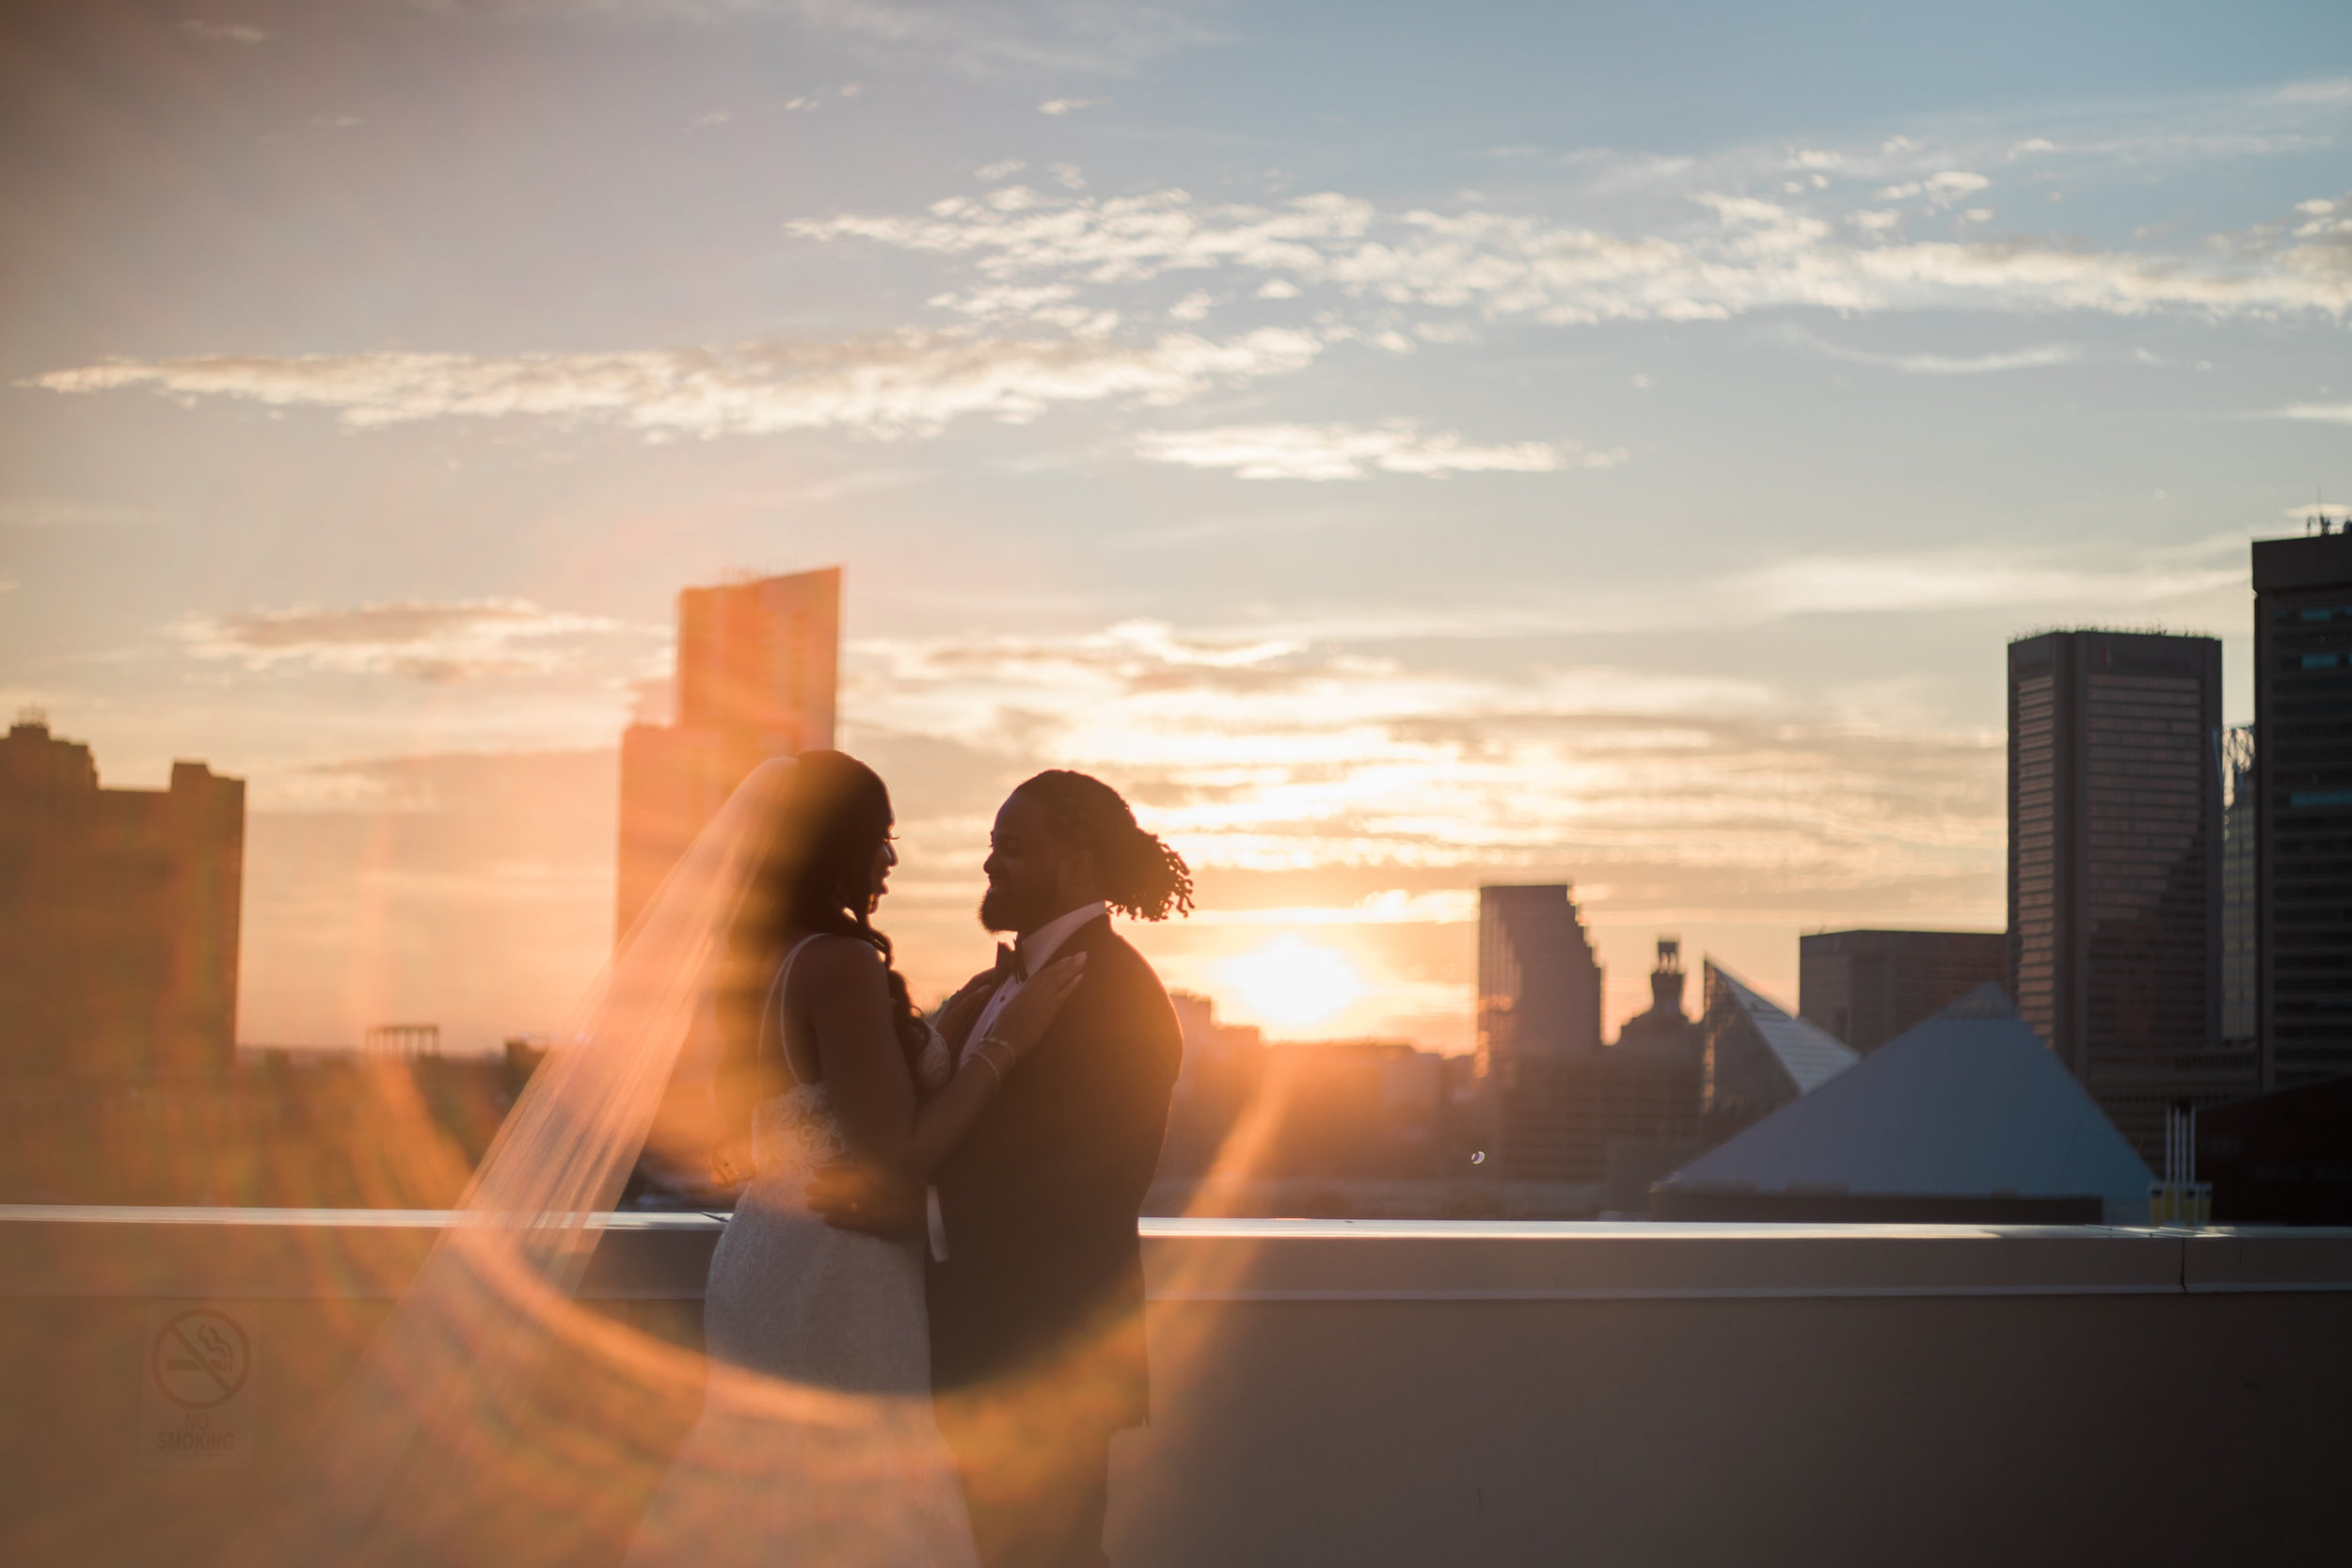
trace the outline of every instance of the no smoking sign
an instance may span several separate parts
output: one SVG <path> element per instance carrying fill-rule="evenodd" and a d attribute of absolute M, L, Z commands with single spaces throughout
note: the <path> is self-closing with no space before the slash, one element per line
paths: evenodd
<path fill-rule="evenodd" d="M 251 1400 L 254 1348 L 250 1328 L 238 1313 L 212 1306 L 159 1308 L 149 1314 L 144 1344 L 142 1411 L 138 1435 L 139 1448 L 158 1462 L 247 1463 L 252 1444 Z"/>

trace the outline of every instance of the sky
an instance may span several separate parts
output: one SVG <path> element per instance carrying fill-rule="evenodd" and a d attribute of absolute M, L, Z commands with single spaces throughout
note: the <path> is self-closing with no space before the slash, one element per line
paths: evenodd
<path fill-rule="evenodd" d="M 942 993 L 985 959 L 977 868 L 995 802 L 1040 767 L 1099 772 L 1197 866 L 1199 911 L 1134 934 L 1168 979 L 1274 1033 L 1470 1043 L 1477 885 L 1567 879 L 1607 969 L 1607 1027 L 1646 1006 L 1651 942 L 1671 933 L 1793 1006 L 1798 933 L 1857 925 L 1998 929 L 2004 919 L 2004 643 L 2051 626 L 2151 626 L 2223 638 L 2230 721 L 2250 717 L 2249 540 L 2296 532 L 2352 497 L 2352 10 L 2338 5 L 1229 5 L 859 0 L 93 0 L 0 8 L 0 700 L 93 747 L 105 784 L 156 788 L 180 756 L 249 781 L 242 1039 L 349 1045 L 371 1022 L 434 1019 L 454 1050 L 555 1028 L 610 946 L 617 733 L 665 712 L 675 592 L 739 573 L 845 568 L 843 744 L 891 782 L 907 860 L 880 915 L 919 995 Z"/>

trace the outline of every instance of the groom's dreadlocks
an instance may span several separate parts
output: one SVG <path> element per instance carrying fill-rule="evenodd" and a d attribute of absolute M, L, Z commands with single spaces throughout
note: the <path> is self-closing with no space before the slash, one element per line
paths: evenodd
<path fill-rule="evenodd" d="M 1188 913 L 1192 907 L 1192 879 L 1184 859 L 1163 841 L 1139 827 L 1130 807 L 1113 788 L 1089 775 L 1057 768 L 1034 776 L 1014 792 L 1041 807 L 1053 823 L 1051 831 L 1065 847 L 1092 853 L 1110 906 L 1138 919 L 1159 921 L 1172 912 Z"/>

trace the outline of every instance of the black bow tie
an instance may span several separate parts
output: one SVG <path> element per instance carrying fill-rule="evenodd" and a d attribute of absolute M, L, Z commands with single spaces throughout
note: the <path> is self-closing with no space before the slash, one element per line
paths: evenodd
<path fill-rule="evenodd" d="M 996 948 L 996 973 L 1000 979 L 1026 980 L 1026 973 L 1022 958 L 1016 947 L 999 942 Z"/>

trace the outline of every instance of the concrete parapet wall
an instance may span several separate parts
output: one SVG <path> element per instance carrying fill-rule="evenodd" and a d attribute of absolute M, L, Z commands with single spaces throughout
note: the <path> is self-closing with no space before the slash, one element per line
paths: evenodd
<path fill-rule="evenodd" d="M 2346 1540 L 2336 1499 L 2352 1444 L 2352 1232 L 2161 1232 L 2045 1228 L 1163 1220 L 1146 1223 L 1157 1418 L 1117 1446 L 1111 1556 L 1125 1568 L 1207 1564 L 1942 1564 L 2326 1560 Z M 203 1561 L 310 1435 L 321 1408 L 439 1231 L 440 1214 L 353 1212 L 0 1209 L 0 1345 L 14 1402 L 0 1458 L 0 1558 L 24 1564 Z M 246 1450 L 234 1465 L 152 1451 L 158 1324 L 190 1309 L 223 1312 L 251 1339 L 251 1385 L 232 1412 Z M 702 1276 L 721 1222 L 702 1215 L 620 1215 L 581 1291 L 599 1311 L 675 1344 L 694 1343 Z M 578 1407 L 629 1428 L 633 1470 L 579 1459 L 588 1507 L 551 1561 L 613 1561 L 651 1465 L 693 1414 L 636 1391 Z"/>

